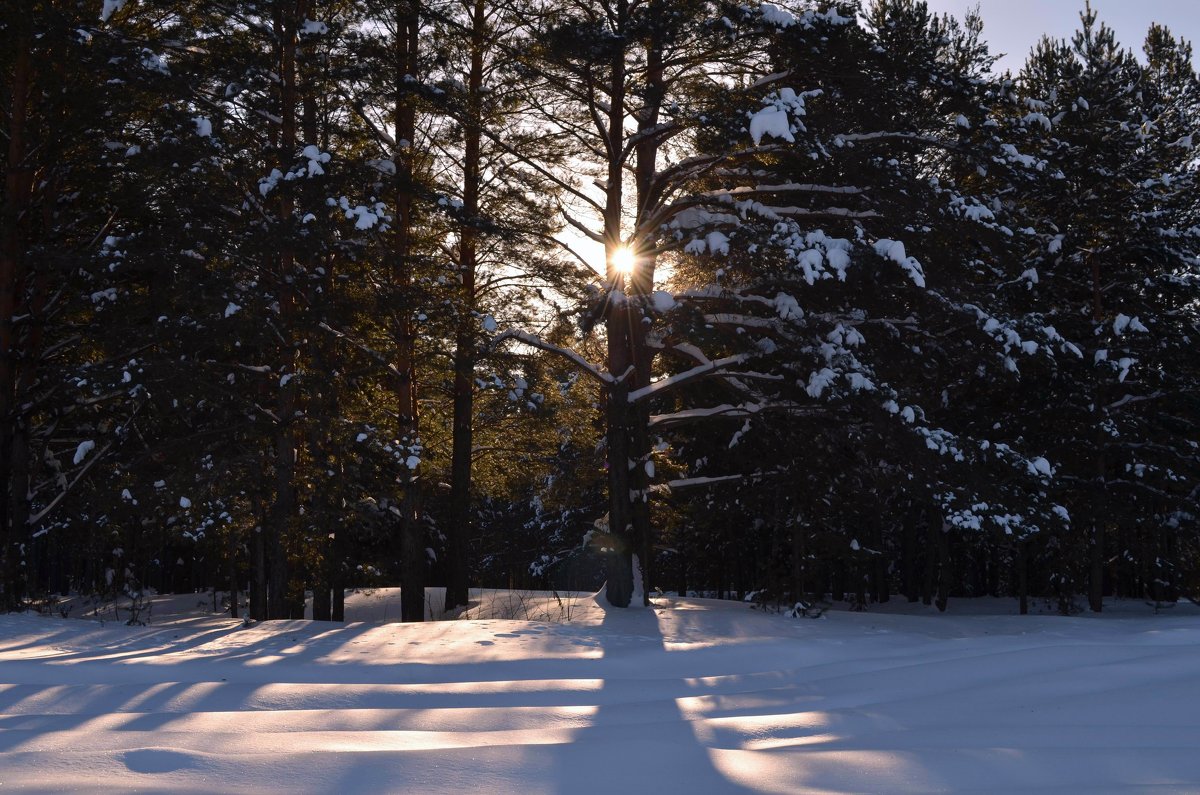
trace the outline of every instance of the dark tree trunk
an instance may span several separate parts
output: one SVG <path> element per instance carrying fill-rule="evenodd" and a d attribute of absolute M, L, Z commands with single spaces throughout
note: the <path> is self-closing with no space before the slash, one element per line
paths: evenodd
<path fill-rule="evenodd" d="M 937 590 L 935 605 L 939 611 L 943 612 L 947 609 L 952 573 L 950 563 L 950 558 L 948 526 L 939 512 L 934 515 L 931 525 L 931 531 L 935 536 L 937 555 Z"/>
<path fill-rule="evenodd" d="M 806 600 L 805 566 L 805 550 L 804 535 L 807 530 L 798 517 L 792 522 L 791 573 L 791 601 L 794 603 Z"/>
<path fill-rule="evenodd" d="M 608 371 L 615 378 L 606 395 L 606 434 L 608 471 L 610 551 L 606 560 L 607 577 L 606 598 L 610 605 L 626 608 L 630 603 L 633 586 L 632 558 L 635 550 L 631 505 L 631 451 L 629 385 L 636 377 L 630 339 L 633 315 L 625 293 L 628 286 L 624 277 L 614 265 L 614 257 L 622 245 L 621 218 L 623 207 L 622 181 L 624 177 L 620 146 L 609 152 L 604 227 L 607 283 L 613 294 L 606 322 Z M 608 126 L 614 141 L 620 141 L 625 118 L 625 63 L 622 48 L 616 48 L 610 72 Z M 626 0 L 617 0 L 616 31 L 624 31 L 627 24 L 628 10 Z"/>
<path fill-rule="evenodd" d="M 313 620 L 326 621 L 332 620 L 332 592 L 329 587 L 327 577 L 323 576 L 318 579 L 313 591 Z"/>
<path fill-rule="evenodd" d="M 416 393 L 416 333 L 413 316 L 415 310 L 414 289 L 413 237 L 415 229 L 414 190 L 416 178 L 415 150 L 410 146 L 397 148 L 394 158 L 396 165 L 396 214 L 393 236 L 394 280 L 397 302 L 394 318 L 396 343 L 396 394 L 400 445 L 414 449 L 418 441 L 418 417 Z M 400 542 L 401 619 L 405 622 L 419 622 L 425 619 L 425 577 L 427 562 L 424 526 L 420 516 L 421 505 L 418 467 L 404 466 L 402 475 L 401 515 L 398 522 Z M 397 11 L 395 118 L 396 140 L 412 142 L 416 140 L 416 99 L 407 80 L 418 74 L 420 27 L 418 4 L 410 1 L 398 4 Z"/>
<path fill-rule="evenodd" d="M 479 214 L 481 178 L 482 100 L 484 62 L 486 7 L 484 0 L 475 0 L 472 12 L 471 59 L 467 90 L 467 116 L 464 128 L 463 195 L 466 222 L 460 231 L 459 265 L 462 288 L 454 360 L 454 379 L 450 515 L 447 527 L 448 545 L 446 610 L 468 604 L 469 578 L 468 543 L 470 531 L 473 440 L 474 374 L 476 355 L 476 293 L 477 233 L 474 225 Z"/>
<path fill-rule="evenodd" d="M 663 28 L 651 25 L 647 44 L 645 82 L 640 91 L 644 105 L 637 119 L 638 132 L 641 136 L 635 147 L 634 177 L 638 220 L 645 218 L 660 196 L 653 180 L 657 172 L 657 156 L 662 145 L 661 138 L 647 133 L 659 125 L 661 107 L 666 94 Z M 630 473 L 631 535 L 641 568 L 644 603 L 648 605 L 654 577 L 653 564 L 654 537 L 649 492 L 651 477 L 647 468 L 651 465 L 650 412 L 649 405 L 643 402 L 632 407 L 629 416 L 631 432 L 629 456 L 633 468 Z M 647 344 L 649 297 L 653 291 L 656 263 L 655 255 L 643 250 L 640 239 L 634 238 L 634 263 L 626 288 L 631 299 L 628 337 L 634 380 L 631 389 L 642 388 L 650 384 L 654 351 Z M 664 4 L 655 0 L 645 12 L 653 19 L 670 13 Z"/>
<path fill-rule="evenodd" d="M 12 500 L 16 496 L 13 479 L 14 431 L 13 420 L 16 408 L 16 368 L 14 338 L 14 318 L 17 312 L 24 248 L 24 228 L 28 220 L 33 182 L 33 166 L 26 161 L 26 144 L 30 90 L 33 71 L 29 22 L 30 8 L 16 9 L 9 16 L 15 48 L 9 91 L 10 96 L 4 203 L 0 215 L 0 490 L 0 558 L 4 578 L 2 607 L 15 608 L 23 595 L 24 588 L 20 548 L 25 528 L 16 524 Z"/>
<path fill-rule="evenodd" d="M 268 615 L 267 609 L 268 603 L 267 597 L 268 583 L 266 557 L 265 531 L 262 526 L 256 526 L 252 532 L 252 574 L 250 586 L 250 618 L 258 622 L 266 619 Z"/>
<path fill-rule="evenodd" d="M 1017 544 L 1016 566 L 1017 570 L 1017 587 L 1019 603 L 1019 614 L 1024 615 L 1028 614 L 1028 541 L 1022 538 Z"/>
<path fill-rule="evenodd" d="M 1104 542 L 1107 462 L 1106 456 L 1107 435 L 1102 429 L 1108 413 L 1104 408 L 1104 390 L 1097 368 L 1092 368 L 1093 392 L 1092 397 L 1095 444 L 1095 478 L 1093 516 L 1100 517 L 1093 521 L 1088 552 L 1088 598 L 1090 610 L 1099 613 L 1103 608 Z M 1099 258 L 1089 254 L 1093 292 L 1093 321 L 1098 323 L 1103 320 L 1103 310 L 1102 299 L 1103 291 Z"/>
<path fill-rule="evenodd" d="M 294 610 L 289 601 L 289 546 L 297 509 L 296 479 L 298 467 L 296 421 L 299 406 L 297 374 L 297 350 L 294 338 L 297 308 L 295 253 L 288 235 L 295 207 L 293 192 L 289 182 L 283 180 L 278 187 L 278 226 L 285 236 L 277 257 L 276 283 L 278 290 L 280 344 L 278 370 L 282 375 L 276 402 L 275 476 L 276 490 L 268 549 L 268 578 L 267 615 L 269 619 L 291 618 Z M 288 171 L 297 148 L 297 54 L 299 21 L 305 18 L 307 3 L 301 2 L 289 10 L 286 3 L 277 4 L 274 16 L 274 30 L 278 44 L 280 117 L 277 167 L 282 171 Z"/>
<path fill-rule="evenodd" d="M 901 532 L 901 576 L 904 594 L 908 602 L 915 603 L 921 599 L 921 593 L 918 585 L 917 548 L 916 528 L 910 517 L 907 513 L 901 516 Z"/>
<path fill-rule="evenodd" d="M 340 529 L 334 536 L 331 546 L 329 568 L 332 593 L 331 620 L 341 622 L 345 622 L 345 541 L 343 537 L 344 529 Z"/>
<path fill-rule="evenodd" d="M 235 619 L 239 617 L 238 555 L 239 548 L 237 534 L 231 530 L 229 534 L 228 562 L 226 577 L 229 589 L 230 607 L 230 616 Z"/>

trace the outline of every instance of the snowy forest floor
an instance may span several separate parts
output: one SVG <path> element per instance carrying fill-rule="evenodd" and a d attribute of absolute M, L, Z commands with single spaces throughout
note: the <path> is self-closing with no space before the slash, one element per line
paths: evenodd
<path fill-rule="evenodd" d="M 1015 616 L 1008 600 L 958 600 L 942 615 L 897 600 L 865 614 L 831 610 L 821 620 L 793 619 L 715 600 L 664 598 L 654 609 L 604 610 L 591 596 L 476 592 L 470 619 L 411 625 L 377 623 L 398 612 L 394 592 L 381 589 L 349 596 L 346 625 L 303 621 L 272 622 L 253 626 L 209 613 L 206 595 L 157 597 L 146 628 L 34 615 L 0 615 L 0 790 L 52 791 L 621 793 L 1200 792 L 1200 609 L 1188 603 L 1159 613 L 1139 602 L 1113 603 L 1103 616 Z"/>

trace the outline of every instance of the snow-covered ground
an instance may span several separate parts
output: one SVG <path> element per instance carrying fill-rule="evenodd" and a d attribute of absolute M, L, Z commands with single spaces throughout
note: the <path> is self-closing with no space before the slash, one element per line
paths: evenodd
<path fill-rule="evenodd" d="M 423 624 L 275 622 L 252 627 L 201 612 L 203 596 L 161 598 L 147 627 L 22 615 L 0 616 L 0 790 L 60 791 L 521 793 L 920 792 L 1200 792 L 1200 611 L 1188 604 L 1157 614 L 1139 603 L 1120 605 L 1104 617 L 1011 616 L 1009 602 L 956 602 L 945 616 L 894 603 L 879 613 L 831 612 L 818 621 L 762 614 L 738 603 L 667 598 L 654 610 L 605 611 L 587 596 L 486 593 L 470 615 L 511 617 Z M 383 619 L 394 592 L 352 594 L 348 617 Z"/>

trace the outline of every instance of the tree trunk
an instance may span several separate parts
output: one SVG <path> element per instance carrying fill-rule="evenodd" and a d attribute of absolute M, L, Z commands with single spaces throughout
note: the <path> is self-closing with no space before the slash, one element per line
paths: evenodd
<path fill-rule="evenodd" d="M 297 309 L 295 253 L 290 240 L 290 227 L 295 206 L 293 191 L 288 181 L 281 181 L 278 188 L 278 223 L 284 238 L 277 257 L 276 284 L 278 290 L 280 346 L 278 368 L 281 378 L 276 403 L 278 423 L 275 434 L 275 498 L 268 549 L 268 575 L 267 614 L 270 619 L 290 618 L 293 612 L 293 605 L 289 604 L 289 541 L 298 507 L 296 489 L 298 439 L 295 428 L 298 405 L 297 356 L 294 334 Z M 288 171 L 297 148 L 297 69 L 298 23 L 305 17 L 306 3 L 295 3 L 289 12 L 287 3 L 278 3 L 275 8 L 274 30 L 278 44 L 280 100 L 280 134 L 276 166 L 283 172 Z"/>
<path fill-rule="evenodd" d="M 634 166 L 637 210 L 636 217 L 639 226 L 659 197 L 654 181 L 661 139 L 648 133 L 659 125 L 661 105 L 666 94 L 662 33 L 663 27 L 652 24 L 646 46 L 646 62 L 645 83 L 642 87 L 643 110 L 637 117 L 639 140 L 635 147 Z M 648 605 L 654 577 L 653 530 L 649 492 L 651 477 L 648 468 L 651 464 L 651 442 L 649 430 L 650 407 L 644 402 L 632 408 L 630 414 L 631 432 L 629 456 L 633 466 L 630 479 L 631 519 L 631 534 L 642 569 L 644 603 Z M 647 253 L 641 239 L 631 240 L 634 250 L 634 265 L 625 288 L 631 300 L 628 337 L 634 380 L 629 388 L 637 389 L 650 385 L 654 352 L 647 344 L 647 334 L 652 326 L 649 309 L 656 268 L 655 257 Z M 652 0 L 648 13 L 653 24 L 669 11 L 660 0 Z"/>
<path fill-rule="evenodd" d="M 418 73 L 420 23 L 418 5 L 410 0 L 398 5 L 394 121 L 398 146 L 394 158 L 396 166 L 396 213 L 393 236 L 393 277 L 397 303 L 394 321 L 396 349 L 396 394 L 399 442 L 411 452 L 401 474 L 403 493 L 399 523 L 400 546 L 401 618 L 403 622 L 421 622 L 425 616 L 425 572 L 427 564 L 424 530 L 420 515 L 419 445 L 415 366 L 416 360 L 416 336 L 413 315 L 415 309 L 413 259 L 415 156 L 413 144 L 416 138 L 416 99 L 407 81 Z"/>
<path fill-rule="evenodd" d="M 0 561 L 4 578 L 2 607 L 15 608 L 23 594 L 20 546 L 24 529 L 15 524 L 11 502 L 15 495 L 12 473 L 16 377 L 14 341 L 14 318 L 16 314 L 24 248 L 24 227 L 27 221 L 32 196 L 33 172 L 31 164 L 26 161 L 26 144 L 30 90 L 33 72 L 28 9 L 14 9 L 9 19 L 14 28 L 15 56 L 12 68 L 4 201 L 0 217 L 0 490 Z"/>
<path fill-rule="evenodd" d="M 463 207 L 465 222 L 460 232 L 459 249 L 459 268 L 462 285 L 454 360 L 454 376 L 450 513 L 447 529 L 448 545 L 446 610 L 467 605 L 469 585 L 468 542 L 470 527 L 473 441 L 474 373 L 476 354 L 476 292 L 477 232 L 474 225 L 480 212 L 482 107 L 486 13 L 486 0 L 475 0 L 472 11 L 471 60 L 467 89 L 467 113 L 464 126 Z"/>
<path fill-rule="evenodd" d="M 609 529 L 612 540 L 606 562 L 607 576 L 606 597 L 610 605 L 627 608 L 631 600 L 633 584 L 632 559 L 634 551 L 631 502 L 630 406 L 628 400 L 631 382 L 636 378 L 630 340 L 633 315 L 626 293 L 628 286 L 625 277 L 614 264 L 615 257 L 622 244 L 623 176 L 622 144 L 625 115 L 625 52 L 618 47 L 611 63 L 608 126 L 611 147 L 608 156 L 604 229 L 607 283 L 610 290 L 610 308 L 606 319 L 608 372 L 615 378 L 607 392 L 606 409 L 606 433 L 609 497 Z M 617 0 L 615 30 L 622 35 L 628 22 L 628 2 Z"/>
<path fill-rule="evenodd" d="M 328 585 L 328 580 L 324 575 L 317 578 L 313 591 L 313 609 L 312 616 L 313 620 L 326 621 L 332 620 L 332 592 Z"/>
<path fill-rule="evenodd" d="M 1022 538 L 1017 544 L 1017 581 L 1019 604 L 1019 614 L 1028 615 L 1028 541 Z"/>
<path fill-rule="evenodd" d="M 239 617 L 238 557 L 238 551 L 237 534 L 230 529 L 229 538 L 227 580 L 229 589 L 230 607 L 230 616 L 235 619 Z"/>
<path fill-rule="evenodd" d="M 1104 505 L 1107 496 L 1106 483 L 1107 466 L 1106 453 L 1107 436 L 1101 428 L 1107 413 L 1104 408 L 1103 388 L 1097 368 L 1092 368 L 1093 390 L 1092 398 L 1094 434 L 1096 439 L 1095 456 L 1095 502 L 1092 507 L 1093 515 L 1102 519 L 1093 521 L 1088 553 L 1089 565 L 1088 599 L 1090 609 L 1098 614 L 1103 608 L 1104 533 Z M 1093 292 L 1092 320 L 1097 324 L 1103 321 L 1103 311 L 1100 261 L 1093 255 L 1089 255 Z"/>
<path fill-rule="evenodd" d="M 267 619 L 267 583 L 265 531 L 261 525 L 255 527 L 252 533 L 252 574 L 250 586 L 250 619 L 260 621 Z"/>
<path fill-rule="evenodd" d="M 629 456 L 627 427 L 628 405 L 627 398 L 628 392 L 625 382 L 613 384 L 607 394 L 607 446 L 609 501 L 609 532 L 611 539 L 606 561 L 607 576 L 606 597 L 609 604 L 618 607 L 627 607 L 630 603 L 633 588 L 632 551 L 630 544 Z M 613 340 L 612 336 L 620 336 L 620 330 L 613 328 L 610 322 L 609 363 L 620 365 L 626 352 L 623 339 Z M 610 316 L 624 317 L 624 312 L 615 307 Z"/>
<path fill-rule="evenodd" d="M 931 532 L 936 534 L 937 554 L 937 592 L 935 602 L 937 609 L 941 612 L 946 611 L 951 581 L 951 573 L 949 549 L 949 527 L 938 511 L 931 522 Z"/>

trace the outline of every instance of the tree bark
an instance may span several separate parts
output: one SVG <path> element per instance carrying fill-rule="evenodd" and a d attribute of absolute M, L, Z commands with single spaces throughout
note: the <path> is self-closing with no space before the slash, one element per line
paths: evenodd
<path fill-rule="evenodd" d="M 1107 462 L 1105 453 L 1107 440 L 1101 425 L 1105 418 L 1104 401 L 1102 384 L 1096 368 L 1092 368 L 1093 388 L 1092 396 L 1094 433 L 1096 444 L 1094 451 L 1095 459 L 1095 502 L 1092 508 L 1094 519 L 1092 523 L 1088 554 L 1089 569 L 1088 580 L 1088 594 L 1089 608 L 1096 613 L 1102 612 L 1103 606 L 1104 542 L 1104 505 L 1107 496 L 1106 489 Z M 1093 321 L 1098 324 L 1103 320 L 1102 289 L 1100 263 L 1094 255 L 1089 255 L 1093 292 Z"/>
<path fill-rule="evenodd" d="M 417 3 L 409 0 L 398 5 L 394 113 L 397 147 L 394 159 L 396 167 L 396 214 L 393 237 L 393 277 L 397 300 L 394 324 L 396 348 L 396 392 L 398 438 L 402 447 L 416 450 L 419 443 L 415 364 L 416 360 L 413 289 L 413 259 L 415 156 L 413 143 L 416 137 L 416 99 L 406 80 L 418 74 L 420 18 Z M 406 464 L 401 474 L 403 494 L 400 504 L 399 530 L 400 542 L 401 617 L 403 622 L 421 622 L 425 616 L 425 595 L 426 546 L 420 514 L 419 464 L 412 468 Z"/>
<path fill-rule="evenodd" d="M 276 284 L 278 291 L 280 341 L 278 368 L 281 379 L 276 401 L 277 428 L 275 434 L 275 498 L 268 549 L 268 580 L 267 613 L 270 619 L 290 618 L 292 611 L 289 601 L 288 543 L 297 509 L 296 480 L 298 443 L 295 428 L 298 400 L 296 375 L 297 351 L 293 337 L 296 311 L 295 256 L 289 237 L 295 203 L 290 183 L 282 180 L 278 187 L 277 221 L 284 238 L 276 260 Z M 283 172 L 289 171 L 297 146 L 297 70 L 298 20 L 303 18 L 304 9 L 297 7 L 291 13 L 285 6 L 306 4 L 276 3 L 273 23 L 278 47 L 280 86 L 280 134 L 276 166 Z"/>
<path fill-rule="evenodd" d="M 473 0 L 466 116 L 464 127 L 463 194 L 464 223 L 460 231 L 459 248 L 459 268 L 461 287 L 454 365 L 450 514 L 447 529 L 448 545 L 446 610 L 467 605 L 469 585 L 468 544 L 470 526 L 473 449 L 474 371 L 477 356 L 476 341 L 476 294 L 477 232 L 474 225 L 480 213 L 482 109 L 486 12 L 486 0 Z"/>
<path fill-rule="evenodd" d="M 259 525 L 252 530 L 252 574 L 250 586 L 250 619 L 260 621 L 267 619 L 267 581 L 265 531 L 263 526 Z"/>
<path fill-rule="evenodd" d="M 33 175 L 32 165 L 27 162 L 26 145 L 30 91 L 33 74 L 31 33 L 29 29 L 29 8 L 14 11 L 9 20 L 15 28 L 15 54 L 9 91 L 11 99 L 9 117 L 4 202 L 0 217 L 0 490 L 0 557 L 4 576 L 3 607 L 15 608 L 23 594 L 20 546 L 24 529 L 15 524 L 13 510 L 14 487 L 12 464 L 16 402 L 16 368 L 14 344 L 14 318 L 17 312 L 24 248 L 24 232 L 32 197 Z"/>
<path fill-rule="evenodd" d="M 622 244 L 621 221 L 623 206 L 623 132 L 626 92 L 625 48 L 616 48 L 613 55 L 609 73 L 608 152 L 606 199 L 603 219 L 607 282 L 610 290 L 610 307 L 606 321 L 608 370 L 615 379 L 607 392 L 606 409 L 606 434 L 609 498 L 609 531 L 612 539 L 606 562 L 607 575 L 606 598 L 615 607 L 627 607 L 631 600 L 633 584 L 632 557 L 635 549 L 632 534 L 630 460 L 630 406 L 628 400 L 634 365 L 630 347 L 631 314 L 625 277 L 614 264 L 615 257 Z M 618 36 L 623 35 L 628 21 L 628 0 L 618 0 L 616 4 L 615 30 Z"/>
<path fill-rule="evenodd" d="M 1017 544 L 1017 579 L 1019 606 L 1019 614 L 1028 615 L 1028 541 L 1022 538 Z"/>

